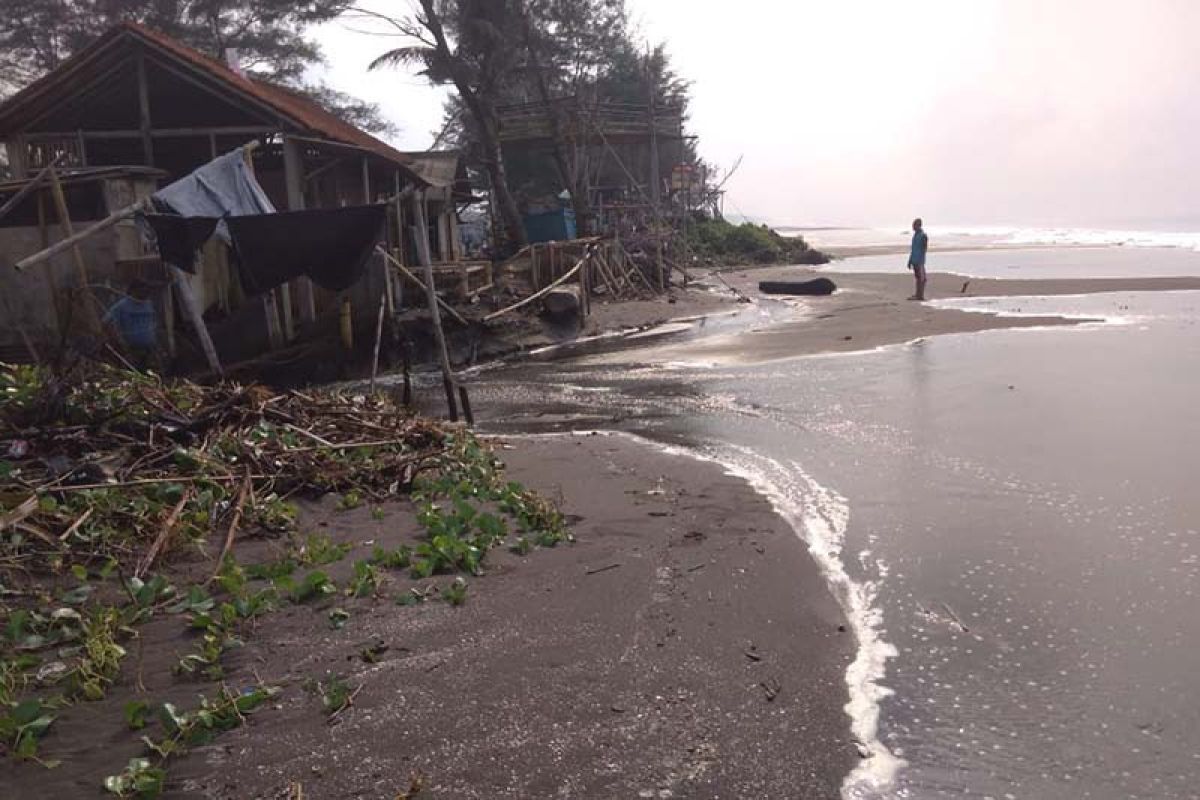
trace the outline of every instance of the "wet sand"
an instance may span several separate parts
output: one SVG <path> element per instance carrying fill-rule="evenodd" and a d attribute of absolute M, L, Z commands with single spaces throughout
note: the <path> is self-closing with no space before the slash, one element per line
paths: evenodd
<path fill-rule="evenodd" d="M 738 290 L 755 297 L 757 304 L 780 311 L 780 320 L 737 332 L 707 337 L 660 348 L 655 354 L 666 360 L 681 359 L 727 363 L 746 360 L 757 362 L 810 354 L 867 350 L 930 336 L 996 329 L 1074 325 L 1088 320 L 1055 316 L 1004 316 L 939 307 L 905 299 L 913 293 L 913 281 L 909 273 L 841 273 L 794 267 L 772 267 L 727 273 L 723 277 Z M 1042 296 L 1085 294 L 1107 292 L 1200 290 L 1200 278 L 1074 279 L 1040 279 L 1010 280 L 969 278 L 948 273 L 931 274 L 927 288 L 927 300 L 1037 295 Z M 799 298 L 763 297 L 757 290 L 757 283 L 766 280 L 805 280 L 820 276 L 830 277 L 839 288 L 832 296 Z M 795 307 L 790 318 L 786 314 L 788 305 Z"/>

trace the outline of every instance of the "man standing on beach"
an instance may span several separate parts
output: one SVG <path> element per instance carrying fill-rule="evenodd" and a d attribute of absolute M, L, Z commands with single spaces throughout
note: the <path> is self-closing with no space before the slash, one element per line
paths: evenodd
<path fill-rule="evenodd" d="M 912 223 L 913 235 L 908 266 L 914 274 L 916 288 L 915 295 L 908 299 L 919 301 L 925 301 L 925 288 L 927 279 L 925 263 L 928 244 L 928 238 L 923 229 L 923 221 L 918 217 Z"/>

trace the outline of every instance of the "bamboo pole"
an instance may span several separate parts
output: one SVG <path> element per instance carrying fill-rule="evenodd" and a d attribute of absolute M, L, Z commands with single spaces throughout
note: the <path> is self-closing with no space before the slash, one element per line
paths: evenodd
<path fill-rule="evenodd" d="M 71 248 L 81 292 L 81 302 L 85 309 L 85 321 L 93 332 L 100 333 L 102 328 L 99 315 L 94 304 L 94 299 L 90 289 L 86 264 L 81 250 L 76 243 Z M 59 222 L 64 238 L 69 239 L 75 235 L 63 189 L 56 171 L 51 167 L 48 172 Z"/>
<path fill-rule="evenodd" d="M 426 214 L 424 189 L 414 194 L 414 208 L 416 225 L 415 236 L 419 258 L 424 268 L 428 301 L 433 327 L 443 374 L 443 381 L 451 421 L 457 421 L 458 409 L 454 391 L 455 381 L 450 362 L 440 315 L 440 302 L 436 292 L 428 236 L 428 222 Z"/>
<path fill-rule="evenodd" d="M 15 208 L 27 197 L 37 189 L 43 180 L 60 161 L 64 154 L 60 153 L 54 157 L 48 165 L 38 172 L 36 176 L 28 181 L 17 193 L 0 207 L 0 220 Z"/>

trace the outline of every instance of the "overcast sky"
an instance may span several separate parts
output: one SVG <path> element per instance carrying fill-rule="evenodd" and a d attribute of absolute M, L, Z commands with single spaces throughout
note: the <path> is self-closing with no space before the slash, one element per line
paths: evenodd
<path fill-rule="evenodd" d="M 693 82 L 691 132 L 700 135 L 703 157 L 726 168 L 744 154 L 743 165 L 730 182 L 726 209 L 780 224 L 896 224 L 917 215 L 945 224 L 1026 224 L 1139 227 L 1166 221 L 1200 223 L 1200 0 L 761 0 L 627 0 L 645 37 L 666 42 L 678 72 Z M 441 94 L 403 72 L 365 73 L 366 62 L 390 43 L 334 24 L 320 31 L 335 85 L 380 103 L 402 129 L 398 143 L 414 150 L 428 145 L 441 120 Z M 407 6 L 405 0 L 380 0 L 368 4 L 381 9 Z"/>

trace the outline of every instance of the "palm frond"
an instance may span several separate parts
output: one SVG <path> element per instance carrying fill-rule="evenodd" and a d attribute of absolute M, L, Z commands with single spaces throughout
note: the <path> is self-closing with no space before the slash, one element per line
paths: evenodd
<path fill-rule="evenodd" d="M 369 71 L 385 67 L 420 66 L 428 69 L 435 56 L 435 49 L 422 46 L 411 46 L 394 49 L 386 52 L 374 59 L 368 66 Z"/>

